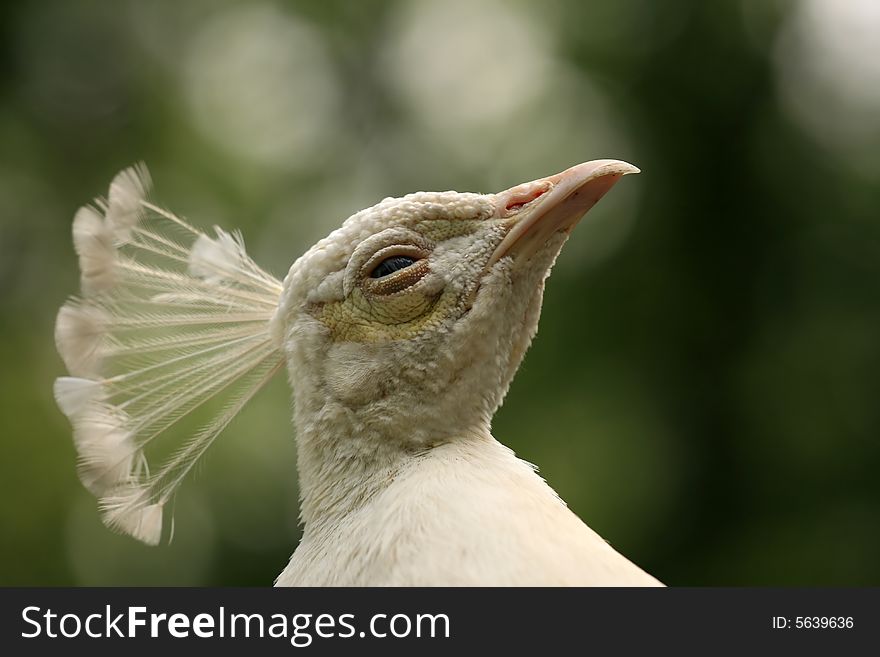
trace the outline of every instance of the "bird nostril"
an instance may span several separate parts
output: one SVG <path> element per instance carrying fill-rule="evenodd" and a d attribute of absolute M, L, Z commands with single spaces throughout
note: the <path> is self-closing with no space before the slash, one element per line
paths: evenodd
<path fill-rule="evenodd" d="M 549 185 L 538 187 L 532 187 L 519 193 L 513 193 L 505 206 L 504 216 L 509 216 L 519 211 L 524 207 L 549 191 Z"/>

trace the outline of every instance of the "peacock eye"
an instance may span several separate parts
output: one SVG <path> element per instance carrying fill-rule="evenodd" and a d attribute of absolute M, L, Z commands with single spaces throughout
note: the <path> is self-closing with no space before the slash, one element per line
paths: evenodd
<path fill-rule="evenodd" d="M 413 265 L 417 261 L 414 258 L 402 255 L 395 255 L 382 260 L 369 274 L 370 278 L 376 279 L 384 277 Z"/>

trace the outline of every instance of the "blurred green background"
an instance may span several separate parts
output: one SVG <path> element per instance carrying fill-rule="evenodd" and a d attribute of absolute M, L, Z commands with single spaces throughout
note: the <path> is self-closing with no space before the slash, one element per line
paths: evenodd
<path fill-rule="evenodd" d="M 241 227 L 255 259 L 279 276 L 305 249 L 353 212 L 386 196 L 426 189 L 496 191 L 592 158 L 613 157 L 635 162 L 644 174 L 626 180 L 577 228 L 549 283 L 540 333 L 495 423 L 494 434 L 540 470 L 580 516 L 632 559 L 667 583 L 679 585 L 880 585 L 880 80 L 880 5 L 874 0 L 700 0 L 347 2 L 118 2 L 34 0 L 0 5 L 0 464 L 0 584 L 270 584 L 299 540 L 293 438 L 286 380 L 280 376 L 226 432 L 178 496 L 176 537 L 170 546 L 150 549 L 102 528 L 94 501 L 77 480 L 69 427 L 51 398 L 52 379 L 64 372 L 52 341 L 54 314 L 79 281 L 69 226 L 76 207 L 103 193 L 117 170 L 141 158 L 152 168 L 156 200 L 201 226 Z"/>

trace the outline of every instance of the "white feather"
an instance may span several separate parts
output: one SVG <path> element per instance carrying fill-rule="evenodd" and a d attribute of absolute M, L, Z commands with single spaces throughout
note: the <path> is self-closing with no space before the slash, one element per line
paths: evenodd
<path fill-rule="evenodd" d="M 253 275 L 250 260 L 246 253 L 242 235 L 237 232 L 231 234 L 216 226 L 214 226 L 216 237 L 212 238 L 206 235 L 200 235 L 194 244 L 189 256 L 188 269 L 190 274 L 211 283 L 247 282 L 248 278 Z"/>
<path fill-rule="evenodd" d="M 54 387 L 54 397 L 59 407 L 68 418 L 73 418 L 83 412 L 93 402 L 102 400 L 104 392 L 100 381 L 91 380 L 78 377 L 60 377 L 55 380 Z"/>
<path fill-rule="evenodd" d="M 108 289 L 114 283 L 114 271 L 116 262 L 113 235 L 103 218 L 96 209 L 90 206 L 83 206 L 75 215 L 73 225 L 73 239 L 75 251 L 79 257 L 79 264 L 81 272 L 81 285 L 84 294 L 89 295 Z"/>
<path fill-rule="evenodd" d="M 70 374 L 81 377 L 93 376 L 100 370 L 102 362 L 102 345 L 106 336 L 106 325 L 108 318 L 102 309 L 86 302 L 70 301 L 61 307 L 56 319 L 55 332 L 56 348 L 64 361 Z"/>
<path fill-rule="evenodd" d="M 135 487 L 121 487 L 120 491 L 101 500 L 102 519 L 107 526 L 115 530 L 129 535 L 149 545 L 157 545 L 160 541 L 163 523 L 163 504 L 145 504 L 141 503 L 142 489 Z"/>
<path fill-rule="evenodd" d="M 337 466 L 327 488 L 340 487 L 350 493 L 342 499 L 331 498 L 338 510 L 352 505 L 357 511 L 339 514 L 335 521 L 306 523 L 305 537 L 276 581 L 276 586 L 656 586 L 660 583 L 614 550 L 605 540 L 581 521 L 531 467 L 485 432 L 481 435 L 461 436 L 399 464 L 390 478 L 386 471 L 361 468 L 353 489 L 343 466 Z"/>
<path fill-rule="evenodd" d="M 121 171 L 111 183 L 107 201 L 106 222 L 117 243 L 126 243 L 130 238 L 132 228 L 142 219 L 144 212 L 142 202 L 146 197 L 151 186 L 151 181 L 148 170 L 142 162 L 132 167 Z"/>
<path fill-rule="evenodd" d="M 83 484 L 94 494 L 99 496 L 131 478 L 136 461 L 137 449 L 128 426 L 130 419 L 124 411 L 106 404 L 91 403 L 88 407 L 72 418 L 74 443 L 79 457 L 78 473 Z"/>
<path fill-rule="evenodd" d="M 278 304 L 282 283 L 259 268 L 246 254 L 241 237 L 216 229 L 216 238 L 209 237 L 174 215 L 145 201 L 151 178 L 141 164 L 118 174 L 111 184 L 107 201 L 80 209 L 74 220 L 74 246 L 80 258 L 84 299 L 72 299 L 60 309 L 56 323 L 56 345 L 72 377 L 60 377 L 54 386 L 57 403 L 72 422 L 81 480 L 98 498 L 106 525 L 154 545 L 162 533 L 163 507 L 207 448 L 243 405 L 284 363 L 279 344 L 268 329 Z M 218 416 L 189 439 L 159 450 L 172 455 L 158 468 L 146 467 L 155 444 L 170 437 L 168 429 L 218 394 L 228 396 L 232 401 Z"/>

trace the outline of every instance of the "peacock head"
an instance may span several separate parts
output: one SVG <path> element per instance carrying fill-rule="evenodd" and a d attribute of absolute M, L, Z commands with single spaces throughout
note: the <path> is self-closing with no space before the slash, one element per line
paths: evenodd
<path fill-rule="evenodd" d="M 121 171 L 110 185 L 108 196 L 78 210 L 73 220 L 73 240 L 81 271 L 81 293 L 61 306 L 56 322 L 55 343 L 70 375 L 57 378 L 53 392 L 61 410 L 71 421 L 81 481 L 98 498 L 103 520 L 109 527 L 155 545 L 163 534 L 165 508 L 189 471 L 246 403 L 286 362 L 293 385 L 299 443 L 335 446 L 331 449 L 300 449 L 302 486 L 313 491 L 303 517 L 316 500 L 346 494 L 332 489 L 342 467 L 383 472 L 368 456 L 384 461 L 473 432 L 486 431 L 537 328 L 544 280 L 573 226 L 621 176 L 638 170 L 618 160 L 598 160 L 494 194 L 420 193 L 384 201 L 355 215 L 295 262 L 283 284 L 262 269 L 247 255 L 241 235 L 215 227 L 213 237 L 146 199 L 151 181 L 143 164 Z M 221 394 L 229 402 L 197 432 L 175 447 L 160 468 L 151 464 L 165 438 L 174 442 L 177 422 Z"/>
<path fill-rule="evenodd" d="M 294 263 L 284 283 L 280 305 L 273 320 L 273 332 L 283 344 L 291 376 L 298 417 L 345 416 L 362 431 L 405 446 L 427 446 L 489 425 L 537 329 L 545 280 L 566 239 L 581 217 L 625 174 L 639 172 L 634 166 L 617 160 L 596 160 L 493 194 L 447 192 L 411 194 L 401 198 L 389 198 L 354 215 Z"/>

